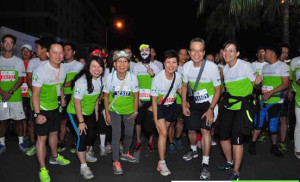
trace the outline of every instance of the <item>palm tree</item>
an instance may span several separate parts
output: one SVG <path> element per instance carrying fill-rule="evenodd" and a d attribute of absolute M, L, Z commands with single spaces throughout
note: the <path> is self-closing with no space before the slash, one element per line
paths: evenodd
<path fill-rule="evenodd" d="M 278 18 L 282 17 L 282 28 L 283 32 L 282 37 L 282 41 L 289 44 L 289 10 L 291 6 L 295 6 L 298 8 L 300 5 L 300 0 L 198 0 L 198 6 L 197 16 L 201 16 L 205 14 L 208 7 L 212 6 L 213 2 L 219 4 L 215 8 L 210 11 L 211 12 L 208 17 L 207 24 L 208 39 L 212 37 L 217 33 L 221 35 L 221 39 L 235 39 L 235 33 L 241 29 L 247 30 L 248 27 L 256 27 L 260 26 L 263 22 L 267 22 L 272 24 Z M 296 13 L 300 13 L 297 10 Z"/>

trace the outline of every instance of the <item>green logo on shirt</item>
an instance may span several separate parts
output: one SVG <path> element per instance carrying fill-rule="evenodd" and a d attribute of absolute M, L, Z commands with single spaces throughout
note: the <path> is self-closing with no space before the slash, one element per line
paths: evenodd
<path fill-rule="evenodd" d="M 80 94 L 81 92 L 81 88 L 76 88 L 75 92 L 76 94 Z"/>
<path fill-rule="evenodd" d="M 38 79 L 38 75 L 34 74 L 32 80 L 33 81 L 37 81 Z"/>

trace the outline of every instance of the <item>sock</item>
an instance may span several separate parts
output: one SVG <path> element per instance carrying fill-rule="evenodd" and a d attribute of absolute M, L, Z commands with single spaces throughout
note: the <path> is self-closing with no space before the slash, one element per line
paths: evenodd
<path fill-rule="evenodd" d="M 0 144 L 5 146 L 5 137 L 0 137 Z"/>
<path fill-rule="evenodd" d="M 105 147 L 105 141 L 106 135 L 104 134 L 100 134 L 100 142 L 102 147 Z"/>
<path fill-rule="evenodd" d="M 191 145 L 191 149 L 194 151 L 197 151 L 197 145 Z"/>
<path fill-rule="evenodd" d="M 17 138 L 19 139 L 19 144 L 23 143 L 23 141 L 24 137 L 22 136 Z"/>
<path fill-rule="evenodd" d="M 160 160 L 159 163 L 165 163 L 165 160 Z"/>
<path fill-rule="evenodd" d="M 206 164 L 209 165 L 209 156 L 203 156 L 202 160 L 202 164 Z"/>
<path fill-rule="evenodd" d="M 232 164 L 233 164 L 233 161 L 227 161 L 227 163 Z"/>
<path fill-rule="evenodd" d="M 83 163 L 82 165 L 81 163 L 81 168 L 87 167 L 87 163 Z"/>

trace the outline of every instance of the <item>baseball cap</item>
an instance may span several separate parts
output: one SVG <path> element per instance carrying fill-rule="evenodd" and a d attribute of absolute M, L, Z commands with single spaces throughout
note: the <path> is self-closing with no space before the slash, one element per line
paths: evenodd
<path fill-rule="evenodd" d="M 92 55 L 96 54 L 100 55 L 101 58 L 105 58 L 109 55 L 107 54 L 104 52 L 103 53 L 100 49 L 97 49 L 93 50 L 90 54 L 90 56 L 94 56 Z"/>
<path fill-rule="evenodd" d="M 130 62 L 130 55 L 128 54 L 123 50 L 119 51 L 116 55 L 115 54 L 114 61 L 122 57 L 123 57 L 129 60 Z"/>
<path fill-rule="evenodd" d="M 22 44 L 21 50 L 24 48 L 26 48 L 30 50 L 31 52 L 32 50 L 32 46 L 28 44 L 24 44 L 23 46 Z"/>

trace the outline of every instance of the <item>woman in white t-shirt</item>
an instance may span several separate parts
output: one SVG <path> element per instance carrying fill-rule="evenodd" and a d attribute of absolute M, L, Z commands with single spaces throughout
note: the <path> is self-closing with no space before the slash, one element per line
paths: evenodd
<path fill-rule="evenodd" d="M 172 50 L 169 50 L 164 53 L 164 65 L 165 69 L 161 71 L 158 75 L 157 74 L 152 82 L 151 90 L 153 113 L 154 119 L 157 130 L 159 134 L 158 142 L 159 160 L 157 168 L 161 175 L 166 176 L 170 175 L 171 173 L 168 168 L 165 161 L 166 144 L 169 125 L 176 120 L 177 105 L 175 99 L 176 101 L 176 94 L 177 92 L 181 94 L 181 75 L 176 72 L 178 65 L 178 57 L 176 51 Z"/>
<path fill-rule="evenodd" d="M 134 119 L 136 119 L 138 112 L 139 88 L 137 78 L 133 73 L 128 71 L 130 58 L 128 54 L 124 51 L 119 51 L 116 55 L 114 61 L 114 65 L 116 70 L 107 76 L 104 86 L 103 90 L 104 94 L 104 104 L 105 108 L 106 122 L 112 126 L 112 150 L 113 168 L 114 174 L 118 175 L 123 174 L 123 170 L 119 161 L 119 158 L 124 161 L 132 162 L 136 162 L 137 159 L 130 155 L 129 150 L 132 140 L 133 133 L 134 127 Z M 120 150 L 119 146 L 120 142 L 121 134 L 121 122 L 123 121 L 125 127 L 124 130 L 123 151 L 121 156 L 119 156 Z"/>
<path fill-rule="evenodd" d="M 101 76 L 103 77 L 104 63 L 100 57 L 93 56 L 87 63 L 84 67 L 75 77 L 71 85 L 73 92 L 71 99 L 68 105 L 67 110 L 71 122 L 78 137 L 76 149 L 78 158 L 81 164 L 80 173 L 86 179 L 90 179 L 94 177 L 93 174 L 85 162 L 96 162 L 97 158 L 94 157 L 87 152 L 94 142 L 96 137 L 96 122 L 98 119 L 98 107 L 99 97 L 101 90 L 102 85 Z"/>

